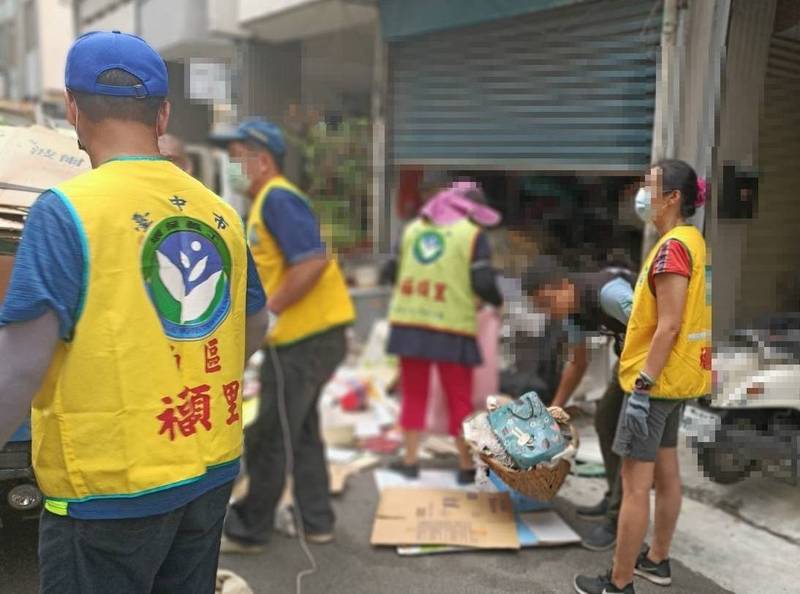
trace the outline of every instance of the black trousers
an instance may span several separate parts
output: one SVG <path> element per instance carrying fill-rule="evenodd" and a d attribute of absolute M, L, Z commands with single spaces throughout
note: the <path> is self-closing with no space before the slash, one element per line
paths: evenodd
<path fill-rule="evenodd" d="M 612 449 L 617 428 L 618 421 L 625 394 L 618 381 L 618 368 L 615 368 L 613 378 L 606 391 L 598 403 L 595 416 L 595 428 L 597 432 L 606 472 L 606 477 L 608 484 L 607 498 L 609 503 L 607 515 L 607 519 L 616 525 L 622 498 L 621 459 Z"/>
<path fill-rule="evenodd" d="M 283 379 L 286 405 L 294 454 L 294 493 L 300 508 L 305 529 L 309 533 L 326 533 L 332 531 L 335 519 L 330 500 L 327 463 L 319 426 L 318 401 L 322 389 L 346 356 L 345 328 L 337 328 L 292 345 L 276 349 Z M 271 352 L 267 349 L 261 373 L 262 390 L 258 417 L 245 433 L 245 463 L 249 478 L 249 493 L 229 509 L 224 531 L 227 537 L 250 544 L 262 544 L 269 541 L 274 525 L 275 510 L 283 493 L 286 475 L 284 444 L 278 409 L 276 373 Z"/>
<path fill-rule="evenodd" d="M 201 496 L 185 506 L 166 514 L 135 519 L 107 520 L 79 520 L 43 512 L 39 532 L 40 593 L 45 594 L 107 594 L 111 593 L 140 594 L 214 594 L 223 519 L 233 483 L 228 483 Z"/>

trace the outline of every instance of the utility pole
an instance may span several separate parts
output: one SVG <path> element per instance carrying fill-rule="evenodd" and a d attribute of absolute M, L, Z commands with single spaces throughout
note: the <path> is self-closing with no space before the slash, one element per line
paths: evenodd
<path fill-rule="evenodd" d="M 665 0 L 663 8 L 659 72 L 657 78 L 651 163 L 668 158 L 674 158 L 677 144 L 678 112 L 680 93 L 680 82 L 677 72 L 679 63 L 678 48 L 676 43 L 680 11 L 680 0 Z M 642 246 L 642 261 L 644 261 L 658 238 L 657 233 L 652 223 L 645 224 Z"/>

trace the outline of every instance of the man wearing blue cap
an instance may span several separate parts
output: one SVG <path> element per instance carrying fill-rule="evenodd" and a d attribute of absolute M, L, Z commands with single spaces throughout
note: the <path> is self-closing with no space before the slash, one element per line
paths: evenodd
<path fill-rule="evenodd" d="M 260 118 L 244 121 L 232 134 L 213 138 L 228 147 L 234 169 L 232 183 L 253 201 L 247 224 L 249 245 L 269 300 L 270 313 L 277 318 L 269 333 L 261 377 L 262 390 L 259 414 L 245 434 L 245 460 L 249 477 L 249 494 L 233 504 L 226 519 L 222 549 L 226 552 L 259 552 L 271 536 L 276 508 L 283 493 L 286 464 L 279 405 L 285 404 L 294 458 L 294 486 L 296 499 L 307 539 L 315 544 L 333 541 L 334 516 L 330 500 L 326 458 L 320 432 L 317 404 L 322 388 L 346 355 L 345 327 L 354 321 L 354 310 L 343 276 L 335 259 L 329 256 L 321 239 L 318 221 L 306 197 L 281 174 L 285 145 L 280 128 Z"/>
<path fill-rule="evenodd" d="M 66 61 L 67 115 L 94 169 L 42 194 L 30 210 L 0 320 L 0 445 L 31 411 L 33 465 L 44 499 L 40 528 L 41 591 L 65 594 L 103 592 L 213 594 L 222 524 L 242 449 L 241 386 L 245 360 L 260 344 L 269 320 L 265 298 L 236 212 L 213 193 L 159 154 L 158 137 L 165 131 L 169 117 L 167 70 L 163 59 L 139 37 L 116 32 L 85 34 L 72 45 Z"/>

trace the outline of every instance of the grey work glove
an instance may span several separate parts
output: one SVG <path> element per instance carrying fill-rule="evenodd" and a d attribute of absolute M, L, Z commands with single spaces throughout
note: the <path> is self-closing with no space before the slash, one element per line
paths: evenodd
<path fill-rule="evenodd" d="M 650 410 L 650 398 L 649 394 L 642 392 L 633 392 L 630 396 L 626 404 L 624 422 L 626 429 L 639 439 L 646 439 L 648 436 L 648 429 L 647 420 Z"/>

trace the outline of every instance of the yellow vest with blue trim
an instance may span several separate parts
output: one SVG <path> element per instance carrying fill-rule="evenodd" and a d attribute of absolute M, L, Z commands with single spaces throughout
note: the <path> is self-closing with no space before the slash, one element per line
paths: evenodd
<path fill-rule="evenodd" d="M 634 293 L 633 306 L 627 329 L 624 347 L 620 360 L 619 377 L 622 388 L 627 392 L 633 391 L 635 381 L 643 367 L 658 323 L 656 297 L 648 282 L 649 271 L 660 248 L 665 242 L 674 239 L 680 241 L 689 252 L 692 266 L 681 329 L 666 364 L 651 391 L 651 397 L 670 399 L 685 399 L 701 397 L 709 394 L 711 389 L 711 307 L 710 270 L 706 264 L 706 244 L 701 234 L 693 225 L 681 225 L 665 234 L 653 248 L 647 258 L 638 279 Z"/>
<path fill-rule="evenodd" d="M 394 325 L 421 328 L 475 337 L 477 327 L 476 306 L 477 300 L 472 290 L 470 270 L 474 245 L 480 229 L 466 218 L 447 226 L 437 226 L 419 218 L 407 227 L 402 238 L 397 282 L 390 307 L 389 320 Z"/>
<path fill-rule="evenodd" d="M 114 159 L 53 189 L 69 209 L 83 238 L 84 274 L 81 303 L 71 340 L 60 342 L 42 387 L 32 405 L 33 466 L 49 511 L 67 516 L 69 503 L 100 498 L 138 496 L 200 480 L 210 469 L 237 462 L 242 448 L 241 387 L 244 366 L 247 264 L 245 233 L 237 213 L 209 190 L 168 161 L 143 158 Z"/>
<path fill-rule="evenodd" d="M 331 256 L 321 276 L 312 289 L 297 302 L 283 310 L 267 336 L 268 342 L 276 346 L 286 346 L 334 328 L 352 323 L 355 318 L 355 310 L 337 260 Z M 285 189 L 307 200 L 302 192 L 281 175 L 267 182 L 254 201 L 247 222 L 250 249 L 268 298 L 280 287 L 286 274 L 287 265 L 281 249 L 265 224 L 261 213 L 271 190 L 279 188 Z"/>

